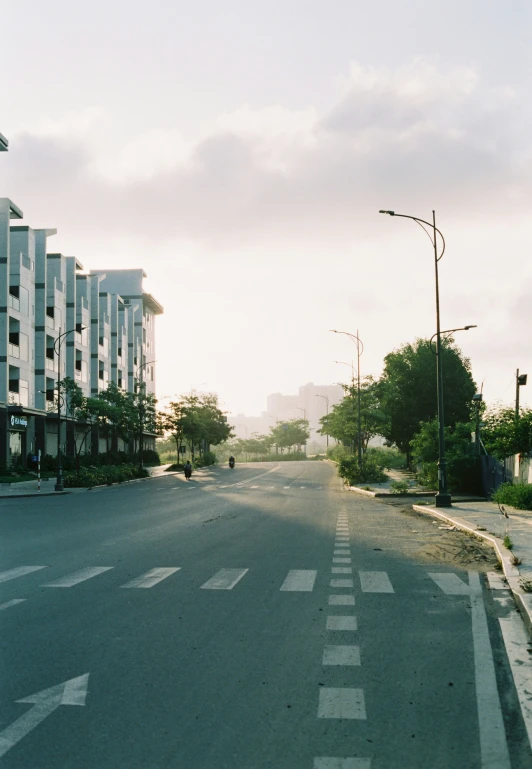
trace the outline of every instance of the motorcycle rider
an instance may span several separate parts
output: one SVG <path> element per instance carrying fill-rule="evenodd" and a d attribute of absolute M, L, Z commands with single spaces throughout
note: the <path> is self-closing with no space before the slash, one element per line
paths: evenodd
<path fill-rule="evenodd" d="M 184 466 L 184 472 L 185 476 L 187 479 L 191 477 L 192 471 L 192 466 L 190 460 L 187 460 L 187 461 Z"/>
<path fill-rule="evenodd" d="M 233 468 L 235 464 L 235 460 L 234 456 L 231 455 L 229 459 L 229 467 Z"/>

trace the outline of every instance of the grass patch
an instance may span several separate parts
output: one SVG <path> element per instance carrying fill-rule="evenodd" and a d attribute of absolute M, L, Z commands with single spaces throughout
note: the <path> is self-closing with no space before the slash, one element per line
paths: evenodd
<path fill-rule="evenodd" d="M 503 543 L 506 548 L 510 550 L 513 549 L 513 543 L 509 535 L 507 534 L 506 534 L 503 539 Z"/>

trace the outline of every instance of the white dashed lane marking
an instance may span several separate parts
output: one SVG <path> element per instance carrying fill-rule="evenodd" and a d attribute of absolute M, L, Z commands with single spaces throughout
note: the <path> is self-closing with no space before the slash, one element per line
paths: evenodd
<path fill-rule="evenodd" d="M 336 574 L 352 574 L 352 568 L 350 567 L 336 567 L 332 566 L 331 573 Z"/>
<path fill-rule="evenodd" d="M 322 664 L 330 666 L 358 666 L 361 664 L 359 647 L 354 645 L 326 645 L 323 653 Z"/>
<path fill-rule="evenodd" d="M 371 759 L 367 758 L 363 758 L 349 757 L 345 758 L 337 757 L 316 757 L 314 760 L 313 769 L 371 769 Z"/>
<path fill-rule="evenodd" d="M 342 587 L 349 588 L 353 588 L 353 579 L 330 579 L 330 587 L 336 587 L 340 588 Z"/>
<path fill-rule="evenodd" d="M 366 713 L 363 689 L 349 688 L 328 688 L 324 687 L 319 690 L 318 718 L 353 719 L 362 720 L 366 720 Z"/>
<path fill-rule="evenodd" d="M 352 595 L 337 595 L 331 594 L 333 595 L 329 595 L 328 602 L 329 605 L 347 605 L 351 606 L 355 605 L 355 597 Z"/>
<path fill-rule="evenodd" d="M 328 616 L 326 622 L 326 629 L 332 631 L 357 631 L 357 624 L 356 617 L 352 616 L 338 615 L 339 616 L 334 615 L 332 616 Z"/>

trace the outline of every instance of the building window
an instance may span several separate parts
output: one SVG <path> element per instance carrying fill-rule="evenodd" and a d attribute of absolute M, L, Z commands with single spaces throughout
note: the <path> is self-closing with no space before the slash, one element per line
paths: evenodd
<path fill-rule="evenodd" d="M 55 383 L 53 379 L 46 377 L 46 402 L 53 402 L 55 397 Z"/>

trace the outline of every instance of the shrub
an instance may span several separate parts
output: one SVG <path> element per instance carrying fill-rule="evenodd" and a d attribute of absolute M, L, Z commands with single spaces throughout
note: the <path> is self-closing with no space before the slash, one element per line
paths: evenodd
<path fill-rule="evenodd" d="M 402 495 L 403 494 L 407 494 L 409 490 L 409 486 L 408 482 L 404 481 L 393 481 L 390 486 L 390 491 L 391 489 L 392 494 Z"/>
<path fill-rule="evenodd" d="M 201 458 L 197 457 L 194 461 L 194 465 L 197 469 L 199 467 L 210 466 L 216 464 L 217 458 L 215 453 L 210 451 L 205 451 L 201 457 Z"/>
<path fill-rule="evenodd" d="M 137 478 L 149 477 L 149 473 L 147 469 L 143 467 L 142 471 L 135 465 L 121 465 L 115 466 L 111 465 L 102 467 L 82 468 L 78 474 L 74 473 L 66 473 L 63 479 L 64 487 L 79 487 L 83 488 L 92 486 L 116 483 L 120 483 Z"/>
<path fill-rule="evenodd" d="M 374 458 L 378 465 L 383 468 L 402 469 L 406 468 L 406 457 L 397 448 L 381 447 L 369 447 L 366 452 L 365 456 Z"/>
<path fill-rule="evenodd" d="M 373 457 L 365 455 L 362 460 L 362 464 L 359 468 L 357 456 L 351 456 L 340 458 L 338 465 L 338 472 L 341 477 L 344 478 L 349 485 L 357 485 L 361 483 L 378 483 L 386 481 L 387 477 Z"/>
<path fill-rule="evenodd" d="M 528 510 L 532 510 L 532 484 L 522 483 L 516 484 L 504 483 L 493 494 L 492 499 L 500 504 L 507 504 L 518 509 Z"/>

